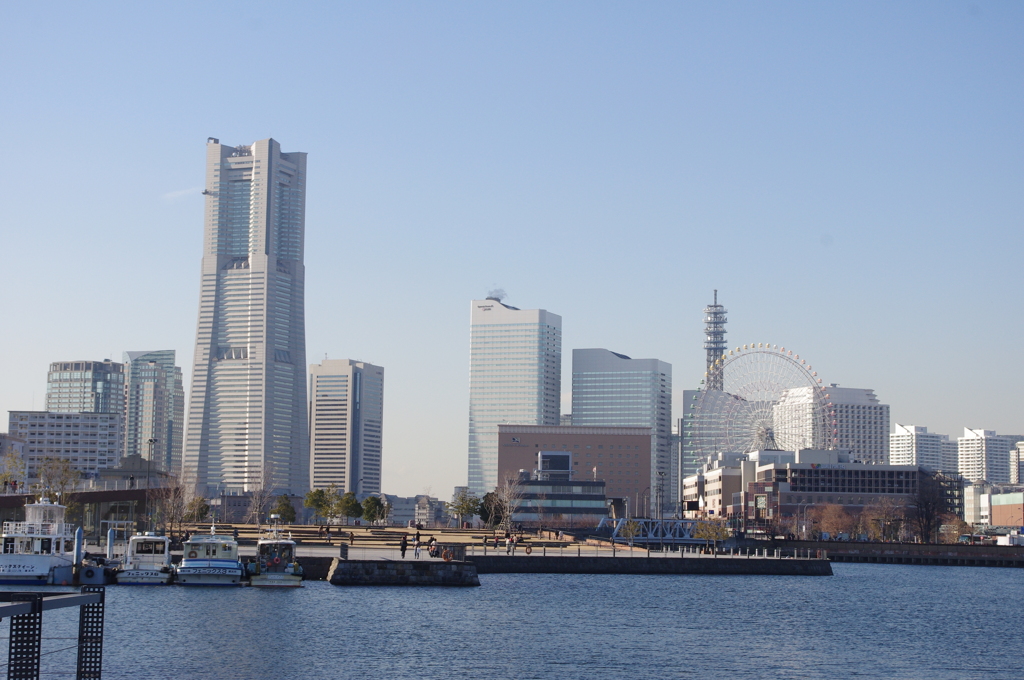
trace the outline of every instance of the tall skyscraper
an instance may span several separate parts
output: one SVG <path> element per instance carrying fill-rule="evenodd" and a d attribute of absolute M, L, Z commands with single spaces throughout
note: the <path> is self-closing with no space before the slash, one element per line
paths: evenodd
<path fill-rule="evenodd" d="M 229 147 L 210 137 L 207 144 L 206 203 L 200 301 L 183 466 L 195 472 L 199 485 L 230 490 L 251 490 L 266 473 L 275 492 L 304 493 L 309 487 L 308 429 L 304 324 L 304 224 L 306 153 L 282 153 L 277 141 L 268 138 L 248 146 Z"/>
<path fill-rule="evenodd" d="M 649 427 L 652 432 L 650 478 L 643 481 L 643 486 L 632 491 L 642 494 L 648 485 L 650 489 L 651 508 L 655 509 L 660 494 L 663 510 L 668 513 L 673 512 L 678 494 L 678 462 L 673 452 L 671 432 L 672 396 L 671 364 L 655 359 L 636 359 L 605 349 L 574 349 L 572 355 L 572 414 L 574 426 L 621 427 Z"/>
<path fill-rule="evenodd" d="M 353 491 L 358 494 L 380 493 L 381 487 L 383 400 L 383 367 L 351 360 L 326 360 L 310 366 L 310 405 L 311 489 L 325 488 L 334 483 L 341 492 Z"/>
<path fill-rule="evenodd" d="M 542 310 L 523 310 L 503 304 L 498 297 L 471 302 L 470 390 L 469 411 L 468 477 L 470 490 L 479 496 L 492 491 L 498 483 L 498 424 L 543 425 L 560 425 L 561 355 L 561 316 Z"/>
<path fill-rule="evenodd" d="M 162 470 L 177 473 L 181 465 L 184 423 L 184 396 L 181 369 L 175 365 L 175 350 L 163 350 L 150 352 L 125 352 L 126 382 L 125 455 L 140 455 L 149 460 L 152 453 L 152 463 Z"/>
<path fill-rule="evenodd" d="M 51 363 L 48 374 L 46 398 L 46 411 L 57 413 L 85 412 L 92 413 L 115 413 L 123 415 L 125 407 L 124 380 L 124 368 L 122 364 L 107 359 L 103 361 L 75 361 Z"/>

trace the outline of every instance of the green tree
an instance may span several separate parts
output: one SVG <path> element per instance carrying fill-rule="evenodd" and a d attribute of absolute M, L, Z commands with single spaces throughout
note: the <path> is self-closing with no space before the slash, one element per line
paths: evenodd
<path fill-rule="evenodd" d="M 363 516 L 364 512 L 364 508 L 358 501 L 354 492 L 349 491 L 342 495 L 335 504 L 335 514 L 351 518 L 358 518 Z"/>
<path fill-rule="evenodd" d="M 371 524 L 376 522 L 381 519 L 383 511 L 383 504 L 377 496 L 369 496 L 362 502 L 362 518 Z"/>
<path fill-rule="evenodd" d="M 493 527 L 502 523 L 503 517 L 499 500 L 494 492 L 487 492 L 481 500 L 478 513 L 486 527 Z"/>
<path fill-rule="evenodd" d="M 327 489 L 321 488 L 309 491 L 305 496 L 303 503 L 305 507 L 313 509 L 314 513 L 314 523 L 318 517 L 326 517 L 330 514 L 332 504 Z"/>
<path fill-rule="evenodd" d="M 700 521 L 692 533 L 695 538 L 706 540 L 706 546 L 710 546 L 713 544 L 717 549 L 717 542 L 726 540 L 730 535 L 729 530 L 724 523 L 718 520 Z"/>
<path fill-rule="evenodd" d="M 461 489 L 458 493 L 453 496 L 453 501 L 445 503 L 448 514 L 458 517 L 459 521 L 459 526 L 461 527 L 465 517 L 471 517 L 480 513 L 481 500 L 466 489 Z"/>
<path fill-rule="evenodd" d="M 281 521 L 287 524 L 291 524 L 295 522 L 296 518 L 296 512 L 292 503 L 287 495 L 282 495 L 278 497 L 276 505 L 271 509 L 271 513 L 280 515 Z"/>
<path fill-rule="evenodd" d="M 185 521 L 191 523 L 196 523 L 201 522 L 206 518 L 210 511 L 210 507 L 205 498 L 197 497 L 189 501 L 186 506 L 184 516 Z"/>
<path fill-rule="evenodd" d="M 628 540 L 631 548 L 633 547 L 634 538 L 641 533 L 641 525 L 633 519 L 629 519 L 622 524 L 619 530 L 619 535 Z"/>

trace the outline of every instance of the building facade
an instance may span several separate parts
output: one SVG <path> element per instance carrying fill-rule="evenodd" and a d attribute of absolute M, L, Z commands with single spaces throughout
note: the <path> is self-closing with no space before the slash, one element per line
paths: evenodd
<path fill-rule="evenodd" d="M 210 489 L 250 490 L 256 486 L 272 486 L 276 493 L 304 494 L 309 485 L 309 467 L 304 315 L 304 228 L 306 153 L 282 153 L 278 142 L 270 138 L 247 146 L 229 147 L 212 138 L 207 143 L 206 202 L 200 300 L 183 466 L 195 471 L 199 484 Z"/>
<path fill-rule="evenodd" d="M 83 473 L 93 473 L 100 469 L 117 467 L 120 463 L 122 447 L 122 418 L 120 413 L 73 412 L 66 413 L 31 411 L 10 411 L 9 416 L 9 435 L 24 441 L 23 455 L 28 477 L 35 477 L 44 459 L 53 458 L 69 460 L 74 469 Z"/>
<path fill-rule="evenodd" d="M 471 302 L 470 384 L 468 442 L 468 486 L 473 493 L 480 496 L 494 489 L 499 482 L 498 457 L 498 425 L 503 423 L 558 426 L 560 421 L 561 363 L 561 316 L 542 310 L 523 310 L 503 304 L 498 298 L 488 298 Z"/>
<path fill-rule="evenodd" d="M 498 426 L 498 471 L 500 480 L 538 471 L 538 455 L 571 454 L 571 466 L 565 477 L 571 481 L 582 480 L 605 482 L 604 492 L 611 498 L 629 498 L 630 515 L 649 516 L 657 497 L 657 488 L 650 486 L 653 436 L 649 427 L 530 426 L 502 424 Z"/>
<path fill-rule="evenodd" d="M 1010 460 L 1010 450 L 1015 449 L 1018 441 L 1024 440 L 1020 435 L 999 435 L 993 430 L 965 428 L 963 436 L 957 439 L 958 451 L 959 472 L 966 479 L 973 482 L 987 481 L 992 484 L 1006 484 L 1011 481 Z"/>
<path fill-rule="evenodd" d="M 653 436 L 650 486 L 656 501 L 660 497 L 665 513 L 670 516 L 676 511 L 679 494 L 678 446 L 674 451 L 672 444 L 672 366 L 658 359 L 636 359 L 605 349 L 574 349 L 572 355 L 572 422 L 576 427 L 649 427 Z"/>
<path fill-rule="evenodd" d="M 343 493 L 351 491 L 359 495 L 380 493 L 381 483 L 383 407 L 383 368 L 360 361 L 326 360 L 310 366 L 310 413 L 311 489 L 326 488 L 333 484 Z"/>
<path fill-rule="evenodd" d="M 890 436 L 890 463 L 894 465 L 917 465 L 931 471 L 940 471 L 954 474 L 958 473 L 958 465 L 949 466 L 952 462 L 949 456 L 950 449 L 956 447 L 956 442 L 951 442 L 948 435 L 928 432 L 926 427 L 896 424 Z"/>
<path fill-rule="evenodd" d="M 175 365 L 175 350 L 148 352 L 124 352 L 125 376 L 125 441 L 124 452 L 125 456 L 140 455 L 163 471 L 176 473 L 180 470 L 184 427 L 184 395 L 181 368 Z"/>
<path fill-rule="evenodd" d="M 103 361 L 72 361 L 51 363 L 47 378 L 46 411 L 60 413 L 88 412 L 93 413 L 115 413 L 123 416 L 125 408 L 125 384 L 124 365 L 107 359 Z"/>

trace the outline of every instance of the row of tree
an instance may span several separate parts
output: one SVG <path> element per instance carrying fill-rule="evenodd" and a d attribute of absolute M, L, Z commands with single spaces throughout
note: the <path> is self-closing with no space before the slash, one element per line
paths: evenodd
<path fill-rule="evenodd" d="M 368 523 L 373 524 L 386 521 L 391 512 L 391 506 L 376 496 L 369 496 L 360 504 L 354 492 L 350 491 L 342 494 L 333 483 L 330 487 L 312 490 L 307 493 L 304 499 L 304 506 L 313 509 L 315 522 L 322 518 L 328 521 L 343 517 L 349 519 L 362 519 Z"/>

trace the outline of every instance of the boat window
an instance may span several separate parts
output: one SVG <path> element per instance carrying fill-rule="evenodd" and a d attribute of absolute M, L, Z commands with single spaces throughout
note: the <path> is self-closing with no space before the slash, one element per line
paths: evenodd
<path fill-rule="evenodd" d="M 153 544 L 154 551 L 153 549 L 154 554 L 165 554 L 166 544 L 162 542 Z"/>
<path fill-rule="evenodd" d="M 50 538 L 41 539 L 40 551 L 45 554 L 51 552 L 52 542 Z"/>
<path fill-rule="evenodd" d="M 153 554 L 153 544 L 149 542 L 139 542 L 137 547 L 136 554 Z"/>
<path fill-rule="evenodd" d="M 15 552 L 15 543 L 14 538 L 4 538 L 3 545 L 3 552 L 6 554 L 11 554 Z"/>

